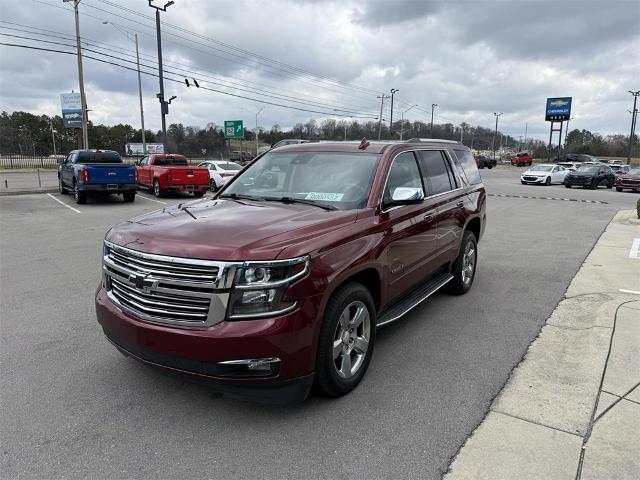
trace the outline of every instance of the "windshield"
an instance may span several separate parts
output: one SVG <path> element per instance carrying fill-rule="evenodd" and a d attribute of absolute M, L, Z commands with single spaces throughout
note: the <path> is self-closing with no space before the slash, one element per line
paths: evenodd
<path fill-rule="evenodd" d="M 538 165 L 530 169 L 530 171 L 546 171 L 544 172 L 551 171 L 553 168 L 553 166 L 542 165 Z"/>
<path fill-rule="evenodd" d="M 579 171 L 583 172 L 592 173 L 596 173 L 599 171 L 599 167 L 595 166 L 581 166 L 579 169 Z"/>
<path fill-rule="evenodd" d="M 265 200 L 296 199 L 334 207 L 343 210 L 362 208 L 366 205 L 379 156 L 361 153 L 317 152 L 279 153 L 272 152 L 267 154 L 247 168 L 225 189 L 221 197 L 232 195 L 256 197 Z"/>
<path fill-rule="evenodd" d="M 216 165 L 224 170 L 232 170 L 237 171 L 242 169 L 243 168 L 239 165 L 234 163 L 229 162 L 225 163 L 219 163 Z"/>
<path fill-rule="evenodd" d="M 86 163 L 123 163 L 121 158 L 119 154 L 115 152 L 79 152 L 75 163 L 85 164 Z"/>

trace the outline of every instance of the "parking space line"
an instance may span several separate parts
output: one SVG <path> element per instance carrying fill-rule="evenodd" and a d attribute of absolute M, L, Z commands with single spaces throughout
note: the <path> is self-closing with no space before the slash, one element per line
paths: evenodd
<path fill-rule="evenodd" d="M 167 202 L 160 201 L 155 199 L 149 198 L 145 195 L 138 193 L 137 197 L 140 198 L 150 201 L 162 204 L 167 205 Z"/>
<path fill-rule="evenodd" d="M 83 213 L 79 210 L 66 204 L 66 203 L 60 200 L 55 197 L 50 193 L 47 193 L 47 195 L 55 201 L 67 208 L 79 214 Z"/>
<path fill-rule="evenodd" d="M 640 238 L 635 238 L 632 243 L 631 250 L 630 248 L 629 254 L 629 258 L 631 258 L 640 259 L 639 252 L 640 254 Z"/>
<path fill-rule="evenodd" d="M 582 199 L 575 199 L 556 197 L 542 197 L 522 195 L 508 194 L 498 194 L 488 193 L 487 196 L 499 197 L 510 198 L 535 199 L 549 200 L 566 201 L 587 203 L 598 204 L 609 204 L 605 201 Z"/>
<path fill-rule="evenodd" d="M 619 289 L 620 292 L 624 293 L 635 294 L 640 295 L 640 291 L 637 291 L 625 289 Z"/>

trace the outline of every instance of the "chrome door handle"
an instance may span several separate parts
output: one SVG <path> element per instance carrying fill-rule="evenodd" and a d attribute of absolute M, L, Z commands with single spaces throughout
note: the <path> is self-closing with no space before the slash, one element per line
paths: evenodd
<path fill-rule="evenodd" d="M 458 201 L 460 202 L 457 202 L 456 206 L 458 207 L 462 207 L 464 206 L 464 202 L 462 201 Z"/>
<path fill-rule="evenodd" d="M 433 214 L 426 214 L 423 219 L 424 221 L 428 222 L 433 220 Z"/>

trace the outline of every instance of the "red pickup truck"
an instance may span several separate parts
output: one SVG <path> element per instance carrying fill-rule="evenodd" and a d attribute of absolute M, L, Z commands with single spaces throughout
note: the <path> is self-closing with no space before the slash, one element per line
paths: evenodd
<path fill-rule="evenodd" d="M 185 193 L 192 193 L 197 197 L 202 197 L 209 188 L 209 173 L 207 168 L 189 166 L 185 156 L 174 154 L 153 154 L 145 157 L 138 163 L 137 170 L 138 183 L 140 187 L 152 189 L 156 197 L 161 197 L 164 193 L 169 191 Z"/>
<path fill-rule="evenodd" d="M 525 166 L 523 165 L 532 166 L 533 156 L 528 152 L 520 152 L 511 158 L 511 165 L 518 166 Z"/>

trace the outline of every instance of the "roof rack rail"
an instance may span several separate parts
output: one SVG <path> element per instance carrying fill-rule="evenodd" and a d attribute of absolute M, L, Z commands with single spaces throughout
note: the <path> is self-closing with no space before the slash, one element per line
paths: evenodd
<path fill-rule="evenodd" d="M 413 138 L 406 140 L 406 143 L 427 143 L 432 142 L 437 143 L 441 143 L 460 144 L 460 142 L 455 140 L 436 139 L 432 138 L 419 138 L 415 137 L 417 138 Z"/>

